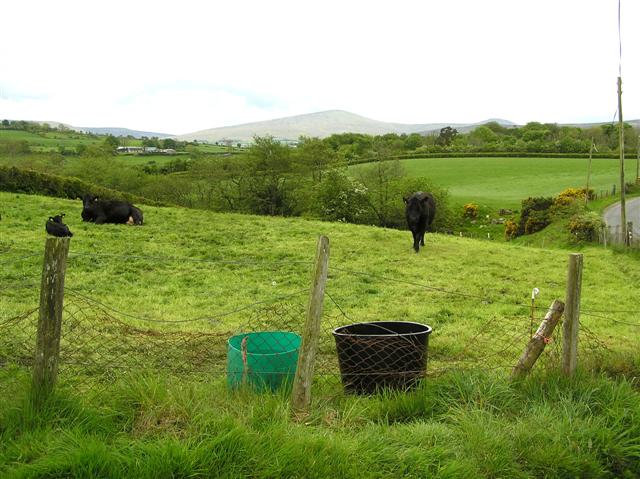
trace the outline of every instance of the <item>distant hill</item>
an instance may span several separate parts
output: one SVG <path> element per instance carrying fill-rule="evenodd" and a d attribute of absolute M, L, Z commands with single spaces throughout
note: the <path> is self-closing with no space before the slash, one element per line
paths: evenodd
<path fill-rule="evenodd" d="M 112 127 L 78 127 L 70 126 L 71 129 L 87 133 L 91 133 L 101 135 L 106 135 L 110 134 L 114 136 L 130 136 L 137 138 L 147 137 L 149 138 L 154 137 L 163 138 L 174 137 L 175 135 L 165 133 L 131 130 L 126 128 Z"/>
<path fill-rule="evenodd" d="M 270 135 L 277 138 L 294 140 L 301 136 L 316 137 L 322 138 L 335 134 L 351 132 L 374 135 L 381 135 L 389 133 L 425 133 L 439 130 L 444 127 L 451 126 L 461 131 L 467 128 L 471 129 L 479 125 L 492 121 L 497 121 L 506 126 L 514 126 L 514 123 L 504 120 L 489 120 L 477 123 L 446 123 L 412 124 L 391 123 L 374 120 L 342 110 L 326 111 L 238 125 L 204 130 L 178 136 L 178 140 L 195 140 L 213 142 L 225 140 L 250 141 L 255 135 L 260 136 Z"/>
<path fill-rule="evenodd" d="M 173 134 L 134 130 L 118 127 L 79 127 L 68 124 L 55 121 L 44 121 L 38 120 L 34 123 L 47 124 L 53 128 L 63 127 L 72 130 L 86 133 L 90 133 L 100 135 L 106 135 L 110 134 L 114 136 L 130 136 L 137 138 L 147 137 L 149 138 L 153 137 L 164 138 L 175 137 Z"/>

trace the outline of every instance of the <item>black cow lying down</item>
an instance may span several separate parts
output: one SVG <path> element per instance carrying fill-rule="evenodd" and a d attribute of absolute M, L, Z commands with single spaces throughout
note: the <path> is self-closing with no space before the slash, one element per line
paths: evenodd
<path fill-rule="evenodd" d="M 409 198 L 403 198 L 406 206 L 405 210 L 407 223 L 413 235 L 413 246 L 416 253 L 419 252 L 420 245 L 424 246 L 424 236 L 425 232 L 430 226 L 435 216 L 436 205 L 434 197 L 429 193 L 420 192 L 413 193 Z"/>
<path fill-rule="evenodd" d="M 82 220 L 86 222 L 94 222 L 98 224 L 108 223 L 125 224 L 142 225 L 143 221 L 143 214 L 140 209 L 127 202 L 114 200 L 102 200 L 98 197 L 89 194 L 85 194 L 82 199 L 83 203 Z"/>

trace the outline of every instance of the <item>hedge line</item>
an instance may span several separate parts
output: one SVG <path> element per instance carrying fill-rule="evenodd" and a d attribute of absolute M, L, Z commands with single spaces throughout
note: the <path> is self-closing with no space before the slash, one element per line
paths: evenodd
<path fill-rule="evenodd" d="M 389 156 L 381 159 L 384 160 L 420 159 L 427 158 L 509 158 L 513 157 L 520 158 L 589 158 L 589 153 L 562 153 L 516 152 L 421 152 L 416 152 Z M 620 157 L 616 152 L 611 153 L 593 153 L 593 158 L 615 159 Z M 379 158 L 360 158 L 351 160 L 347 164 L 351 165 L 374 162 Z"/>
<path fill-rule="evenodd" d="M 89 193 L 107 199 L 120 200 L 138 204 L 145 204 L 155 206 L 162 206 L 166 204 L 127 193 L 98 186 L 76 178 L 59 176 L 15 167 L 0 166 L 0 190 L 8 192 L 43 195 L 71 199 L 75 199 Z"/>

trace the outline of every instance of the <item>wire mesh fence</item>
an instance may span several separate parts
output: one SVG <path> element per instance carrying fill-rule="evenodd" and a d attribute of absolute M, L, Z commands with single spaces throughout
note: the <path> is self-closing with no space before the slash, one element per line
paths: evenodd
<path fill-rule="evenodd" d="M 629 248 L 637 249 L 640 248 L 640 225 L 636 222 L 629 222 L 625 231 L 619 224 L 614 226 L 603 226 L 597 234 L 597 238 L 598 243 L 606 245 L 625 245 L 625 239 Z"/>
<path fill-rule="evenodd" d="M 541 318 L 532 316 L 526 301 L 498 300 L 429 284 L 412 282 L 402 278 L 345 269 L 339 264 L 330 268 L 331 276 L 326 293 L 315 367 L 315 382 L 344 388 L 348 392 L 372 392 L 381 387 L 406 388 L 423 378 L 460 370 L 512 370 Z M 296 274 L 287 293 L 265 297 L 255 293 L 247 302 L 186 319 L 145 316 L 111 306 L 95 292 L 72 286 L 66 288 L 60 344 L 59 378 L 81 390 L 103 388 L 127 373 L 149 373 L 178 376 L 192 380 L 222 379 L 232 388 L 248 385 L 260 390 L 274 390 L 293 380 L 305 325 L 309 286 L 299 279 L 309 274 L 309 263 L 302 263 L 302 275 Z M 340 285 L 345 281 L 363 281 L 381 290 L 394 283 L 408 288 L 407 301 L 413 297 L 412 290 L 427 292 L 445 299 L 455 312 L 456 300 L 473 304 L 479 318 L 465 323 L 464 329 L 431 332 L 429 319 L 409 318 L 393 321 L 394 311 L 389 311 L 390 321 L 375 321 L 351 312 L 340 295 Z M 38 309 L 32 308 L 0 321 L 0 368 L 12 366 L 29 369 L 34 363 Z M 231 275 L 244 278 L 261 268 L 275 268 L 286 276 L 291 274 L 282 264 L 261 264 L 254 262 L 217 262 L 217 268 L 227 268 Z M 594 358 L 609 351 L 606 341 L 581 324 L 580 354 Z M 558 369 L 562 350 L 561 328 L 557 328 L 535 368 Z M 12 295 L 38 290 L 37 277 L 20 276 Z M 497 312 L 487 306 L 502 303 L 509 312 Z M 195 267 L 188 274 L 197 274 L 201 261 L 183 261 Z M 23 262 L 23 254 L 13 260 Z"/>

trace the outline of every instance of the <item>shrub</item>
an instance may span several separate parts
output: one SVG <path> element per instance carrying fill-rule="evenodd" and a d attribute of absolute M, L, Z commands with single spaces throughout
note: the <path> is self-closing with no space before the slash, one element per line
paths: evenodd
<path fill-rule="evenodd" d="M 354 223 L 362 223 L 368 215 L 368 207 L 366 197 L 367 189 L 361 183 L 347 175 L 345 170 L 334 169 L 327 172 L 322 181 L 318 184 L 316 194 L 316 209 L 318 214 L 324 219 L 334 221 L 340 221 Z"/>
<path fill-rule="evenodd" d="M 530 234 L 534 233 L 543 229 L 551 223 L 551 216 L 549 210 L 533 210 L 529 212 L 529 213 L 524 226 L 524 230 L 525 234 Z"/>
<path fill-rule="evenodd" d="M 571 205 L 577 200 L 584 201 L 586 190 L 585 188 L 567 188 L 560 193 L 554 200 L 554 207 L 559 208 L 565 207 Z M 593 199 L 593 190 L 589 189 L 589 199 Z"/>
<path fill-rule="evenodd" d="M 603 228 L 604 224 L 599 215 L 594 212 L 583 213 L 572 217 L 568 224 L 568 231 L 579 241 L 590 242 L 597 241 L 599 232 Z"/>
<path fill-rule="evenodd" d="M 514 221 L 510 219 L 507 219 L 504 224 L 505 230 L 504 235 L 505 233 L 505 239 L 508 241 L 515 238 L 517 235 L 518 228 L 518 224 Z"/>
<path fill-rule="evenodd" d="M 463 206 L 463 217 L 468 218 L 475 219 L 478 215 L 479 207 L 477 204 L 473 203 L 468 203 L 464 205 Z"/>
<path fill-rule="evenodd" d="M 522 201 L 521 214 L 518 226 L 517 235 L 530 234 L 541 230 L 551 222 L 551 218 L 550 209 L 553 204 L 553 198 L 549 197 L 541 197 L 531 198 Z"/>

